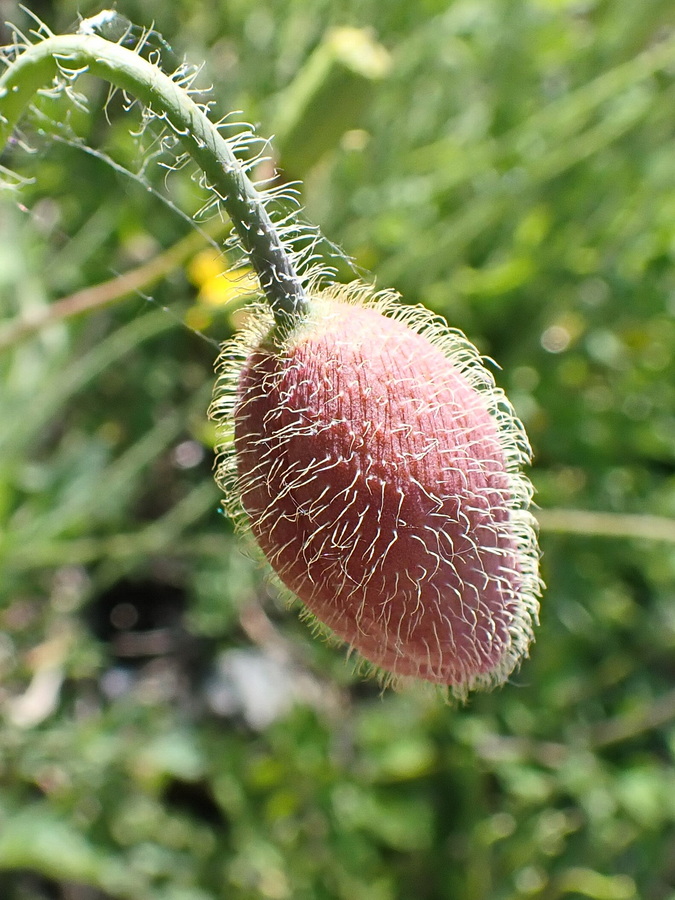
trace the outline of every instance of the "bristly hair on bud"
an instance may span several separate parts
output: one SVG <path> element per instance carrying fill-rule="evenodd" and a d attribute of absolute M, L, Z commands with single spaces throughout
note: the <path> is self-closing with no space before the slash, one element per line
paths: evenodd
<path fill-rule="evenodd" d="M 250 531 L 280 582 L 297 598 L 322 630 L 346 643 L 384 683 L 398 686 L 414 678 L 447 687 L 451 695 L 463 700 L 471 689 L 487 689 L 505 681 L 528 652 L 539 607 L 538 547 L 530 506 L 533 489 L 521 470 L 531 459 L 524 428 L 470 341 L 428 310 L 404 305 L 394 292 L 379 292 L 357 283 L 307 288 L 307 314 L 281 329 L 264 303 L 252 305 L 246 327 L 223 347 L 211 415 L 217 422 L 221 444 L 216 478 L 225 495 L 225 509 L 243 531 Z"/>

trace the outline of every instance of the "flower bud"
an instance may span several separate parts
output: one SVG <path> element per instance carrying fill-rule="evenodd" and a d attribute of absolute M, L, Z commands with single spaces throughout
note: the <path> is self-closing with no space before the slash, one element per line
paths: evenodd
<path fill-rule="evenodd" d="M 538 610 L 538 552 L 529 505 L 532 491 L 520 468 L 529 461 L 529 448 L 521 423 L 468 340 L 422 307 L 404 307 L 393 294 L 375 294 L 363 285 L 338 286 L 310 293 L 310 313 L 281 334 L 264 307 L 255 307 L 248 328 L 223 349 L 222 371 L 212 409 L 225 442 L 217 474 L 230 512 L 248 527 L 280 580 L 330 633 L 350 645 L 389 682 L 413 678 L 448 686 L 457 697 L 504 681 L 527 652 Z"/>

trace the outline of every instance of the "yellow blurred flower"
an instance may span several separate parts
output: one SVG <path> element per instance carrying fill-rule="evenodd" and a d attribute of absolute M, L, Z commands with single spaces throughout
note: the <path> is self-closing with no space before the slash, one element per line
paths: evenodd
<path fill-rule="evenodd" d="M 187 274 L 192 283 L 199 288 L 197 303 L 212 308 L 223 307 L 258 290 L 258 281 L 251 267 L 243 267 L 233 270 L 229 265 L 226 257 L 217 250 L 210 248 L 197 254 L 188 265 Z"/>

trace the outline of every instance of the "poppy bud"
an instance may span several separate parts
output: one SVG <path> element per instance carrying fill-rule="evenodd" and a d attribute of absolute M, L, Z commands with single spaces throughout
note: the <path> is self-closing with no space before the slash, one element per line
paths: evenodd
<path fill-rule="evenodd" d="M 469 341 L 424 308 L 403 306 L 393 294 L 375 294 L 364 285 L 337 285 L 323 291 L 310 291 L 308 315 L 281 331 L 265 308 L 257 305 L 244 332 L 223 348 L 222 371 L 212 409 L 225 442 L 217 473 L 230 512 L 249 528 L 280 580 L 331 633 L 346 642 L 390 682 L 413 678 L 448 686 L 457 697 L 504 681 L 527 652 L 538 610 L 538 554 L 529 503 L 532 491 L 520 468 L 530 459 L 527 438 L 511 407 Z"/>

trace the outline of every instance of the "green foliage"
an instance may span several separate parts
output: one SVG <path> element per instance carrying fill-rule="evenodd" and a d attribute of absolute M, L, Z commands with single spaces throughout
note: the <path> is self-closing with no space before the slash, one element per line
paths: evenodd
<path fill-rule="evenodd" d="M 151 290 L 79 318 L 63 319 L 0 352 L 0 895 L 7 900 L 289 898 L 328 900 L 499 900 L 572 898 L 674 900 L 675 829 L 674 544 L 665 542 L 542 532 L 546 593 L 533 656 L 505 689 L 453 710 L 427 694 L 384 694 L 352 672 L 341 651 L 311 639 L 305 626 L 271 592 L 217 508 L 209 427 L 205 421 L 216 349 L 183 323 L 222 341 L 234 327 L 231 306 L 209 305 L 182 271 L 172 271 Z M 295 140 L 284 144 L 281 170 L 304 179 L 305 216 L 385 285 L 442 313 L 503 366 L 498 375 L 525 421 L 535 449 L 534 477 L 540 506 L 674 517 L 675 511 L 675 312 L 674 17 L 670 0 L 568 2 L 548 0 L 339 0 L 162 4 L 146 0 L 119 8 L 133 22 L 154 23 L 178 56 L 206 62 L 201 84 L 214 83 L 219 115 L 238 108 L 267 135 L 292 112 L 294 133 L 312 134 L 314 105 L 285 109 L 332 26 L 368 27 L 392 58 L 387 73 L 345 117 L 346 131 L 308 155 Z M 98 81 L 81 80 L 89 112 L 48 96 L 23 128 L 32 155 L 15 146 L 3 162 L 31 181 L 0 205 L 0 316 L 7 321 L 36 314 L 59 298 L 135 267 L 180 240 L 191 227 L 157 195 L 191 216 L 206 198 L 185 172 L 166 173 L 151 162 L 152 134 L 130 138 L 139 120 Z M 98 8 L 60 0 L 48 9 L 33 6 L 56 32 Z M 106 164 L 103 153 L 146 178 L 155 191 Z M 99 152 L 94 157 L 73 144 L 73 133 Z M 3 15 L 29 28 L 20 10 Z"/>

